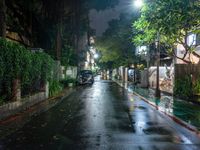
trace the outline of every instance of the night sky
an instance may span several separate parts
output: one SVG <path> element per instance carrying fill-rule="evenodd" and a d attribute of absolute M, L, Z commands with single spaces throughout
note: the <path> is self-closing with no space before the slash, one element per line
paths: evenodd
<path fill-rule="evenodd" d="M 91 28 L 95 29 L 96 31 L 96 36 L 100 36 L 105 30 L 108 26 L 108 21 L 112 20 L 113 19 L 119 18 L 120 13 L 133 13 L 134 6 L 133 5 L 133 0 L 120 0 L 119 4 L 114 8 L 113 9 L 109 9 L 102 11 L 97 12 L 97 11 L 93 9 L 93 10 L 90 11 L 90 24 Z"/>

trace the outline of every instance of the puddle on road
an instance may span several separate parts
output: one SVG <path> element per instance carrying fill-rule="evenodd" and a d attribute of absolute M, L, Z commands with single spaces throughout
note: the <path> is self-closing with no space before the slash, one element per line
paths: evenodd
<path fill-rule="evenodd" d="M 180 143 L 184 143 L 184 142 L 180 137 L 176 136 L 165 136 L 163 137 L 155 137 L 151 139 L 152 141 L 161 142 L 167 142 Z"/>
<path fill-rule="evenodd" d="M 147 122 L 144 124 L 150 125 L 148 126 L 158 125 L 160 123 L 156 122 Z M 136 124 L 138 122 L 132 121 L 132 124 Z"/>
<path fill-rule="evenodd" d="M 157 125 L 160 123 L 156 122 L 147 122 L 146 124 L 150 126 Z"/>
<path fill-rule="evenodd" d="M 152 134 L 165 135 L 172 135 L 171 131 L 168 130 L 162 127 L 150 127 L 146 129 L 143 129 L 143 132 L 146 134 Z"/>
<path fill-rule="evenodd" d="M 134 105 L 135 110 L 136 109 L 145 110 L 147 108 L 143 106 Z"/>

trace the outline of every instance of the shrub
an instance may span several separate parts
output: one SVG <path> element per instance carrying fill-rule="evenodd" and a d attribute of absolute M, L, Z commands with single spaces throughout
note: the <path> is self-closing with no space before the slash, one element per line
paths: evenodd
<path fill-rule="evenodd" d="M 188 75 L 184 77 L 179 79 L 175 80 L 174 93 L 175 95 L 181 98 L 186 98 L 186 99 L 190 98 L 193 94 L 192 85 L 192 81 L 190 76 Z"/>
<path fill-rule="evenodd" d="M 64 87 L 68 87 L 69 85 L 69 83 L 71 83 L 75 84 L 76 83 L 76 79 L 71 77 L 65 77 L 67 78 L 60 81 L 60 82 Z"/>
<path fill-rule="evenodd" d="M 0 96 L 3 97 L 3 101 L 10 99 L 10 98 L 12 94 L 12 85 L 13 80 L 18 79 L 21 81 L 22 91 L 33 91 L 35 90 L 30 90 L 34 87 L 33 85 L 37 82 L 43 85 L 46 81 L 50 81 L 54 79 L 51 76 L 54 61 L 53 60 L 50 56 L 45 53 L 31 53 L 29 50 L 17 43 L 13 42 L 0 38 Z M 24 93 L 28 94 L 27 92 Z"/>
<path fill-rule="evenodd" d="M 116 80 L 118 79 L 118 75 L 116 73 L 114 76 L 115 81 Z"/>
<path fill-rule="evenodd" d="M 195 94 L 200 95 L 200 76 L 195 83 L 193 87 L 194 93 Z"/>
<path fill-rule="evenodd" d="M 58 94 L 63 88 L 59 81 L 55 80 L 51 80 L 49 83 L 49 96 L 54 96 Z"/>

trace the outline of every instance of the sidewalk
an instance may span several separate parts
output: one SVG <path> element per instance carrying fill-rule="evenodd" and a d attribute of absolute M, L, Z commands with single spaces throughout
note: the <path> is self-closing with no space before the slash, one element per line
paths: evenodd
<path fill-rule="evenodd" d="M 6 136 L 6 135 L 11 133 L 20 128 L 26 123 L 30 120 L 31 120 L 32 117 L 37 115 L 48 110 L 60 102 L 74 92 L 77 88 L 69 88 L 65 89 L 58 95 L 42 101 L 41 102 L 34 105 L 23 111 L 19 112 L 16 114 L 8 117 L 2 120 L 0 120 L 0 137 Z"/>
<path fill-rule="evenodd" d="M 140 97 L 141 97 L 141 99 L 145 101 L 151 105 L 156 109 L 162 113 L 168 116 L 173 120 L 179 124 L 180 124 L 190 130 L 197 133 L 198 134 L 200 134 L 200 106 L 183 100 L 175 98 L 166 94 L 162 93 L 160 99 L 156 99 L 154 95 L 154 90 L 150 89 L 146 89 L 137 87 L 130 83 L 125 83 L 121 81 L 117 81 L 115 80 L 116 83 L 128 90 L 128 92 L 130 92 Z"/>

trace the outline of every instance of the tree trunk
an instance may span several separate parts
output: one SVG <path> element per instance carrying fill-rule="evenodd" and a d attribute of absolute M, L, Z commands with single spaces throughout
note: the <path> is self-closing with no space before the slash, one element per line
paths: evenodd
<path fill-rule="evenodd" d="M 5 38 L 6 38 L 6 9 L 5 0 L 0 0 L 0 37 Z"/>
<path fill-rule="evenodd" d="M 29 40 L 29 46 L 33 47 L 33 7 L 32 9 L 33 5 L 32 7 L 33 4 L 33 0 L 32 0 L 28 3 L 31 3 L 29 5 L 29 9 L 28 18 L 29 18 L 28 23 L 28 27 L 29 37 L 30 35 Z"/>
<path fill-rule="evenodd" d="M 60 60 L 61 54 L 62 44 L 61 31 L 62 26 L 60 22 L 57 26 L 57 30 L 56 41 L 56 60 Z"/>
<path fill-rule="evenodd" d="M 64 1 L 59 1 L 58 8 L 57 7 L 58 11 L 58 17 L 57 15 L 58 19 L 57 22 L 57 26 L 56 41 L 56 60 L 60 61 L 62 46 L 62 35 L 63 21 L 64 5 Z"/>
<path fill-rule="evenodd" d="M 73 28 L 74 34 L 73 32 L 74 36 L 74 40 L 75 46 L 74 45 L 76 53 L 79 54 L 80 51 L 79 48 L 80 32 L 80 5 L 79 0 L 75 0 L 73 3 L 73 14 L 74 12 L 73 19 L 73 24 L 72 22 L 73 26 Z"/>

